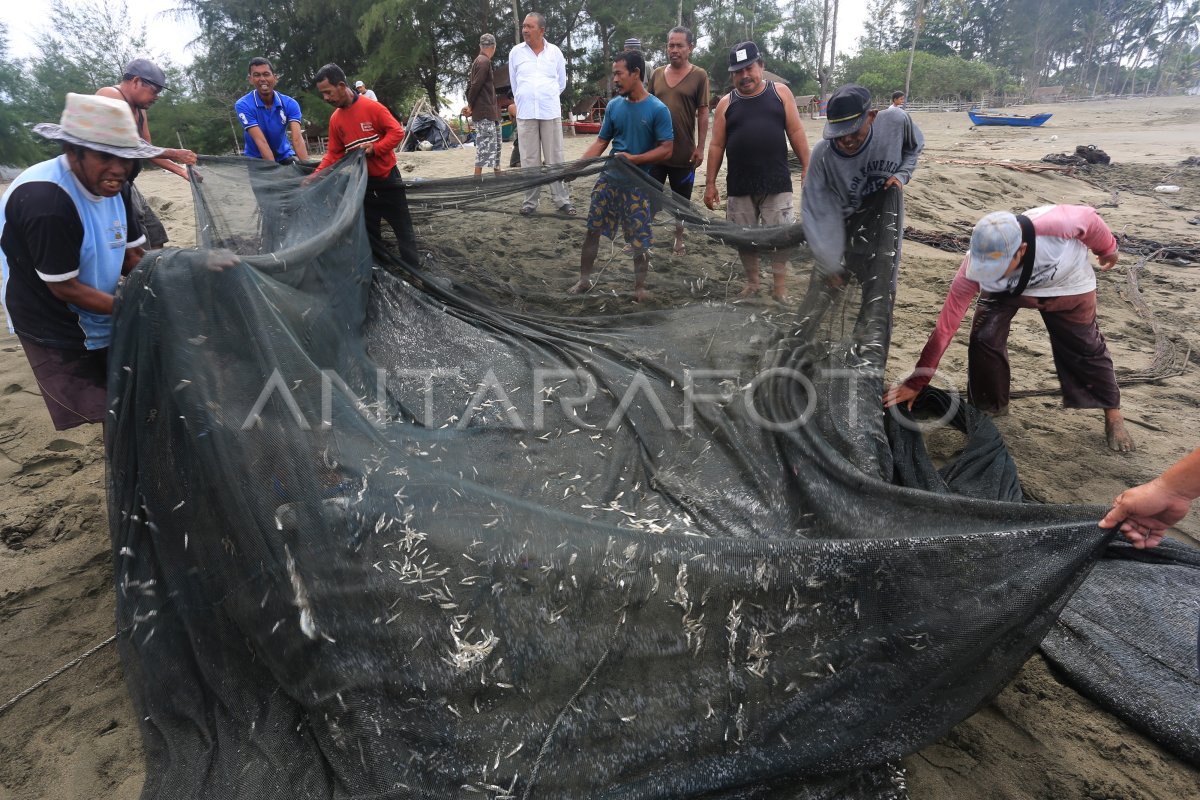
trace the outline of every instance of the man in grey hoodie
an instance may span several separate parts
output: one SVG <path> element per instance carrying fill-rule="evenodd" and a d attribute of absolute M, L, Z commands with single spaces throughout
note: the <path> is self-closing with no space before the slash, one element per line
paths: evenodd
<path fill-rule="evenodd" d="M 871 95 L 865 87 L 849 84 L 838 89 L 829 100 L 823 138 L 813 149 L 802 195 L 802 223 L 819 271 L 829 277 L 842 276 L 847 233 L 844 221 L 864 206 L 867 199 L 878 190 L 894 186 L 901 190 L 910 180 L 924 145 L 923 136 L 908 114 L 883 114 L 871 109 Z M 899 241 L 894 258 L 892 283 L 894 297 L 900 259 Z M 903 211 L 897 229 L 903 231 Z"/>

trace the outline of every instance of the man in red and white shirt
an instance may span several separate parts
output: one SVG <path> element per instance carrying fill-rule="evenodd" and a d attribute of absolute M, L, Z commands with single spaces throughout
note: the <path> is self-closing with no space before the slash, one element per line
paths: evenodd
<path fill-rule="evenodd" d="M 1110 270 L 1118 261 L 1117 241 L 1093 207 L 1059 204 L 1032 209 L 1020 215 L 997 211 L 987 215 L 974 227 L 970 249 L 953 280 L 941 312 L 913 373 L 901 384 L 890 388 L 884 395 L 885 406 L 911 402 L 928 383 L 975 296 L 979 294 L 970 335 L 968 355 L 968 387 L 970 403 L 989 414 L 1005 414 L 1009 402 L 1010 376 L 1007 343 L 1012 318 L 1020 308 L 1038 309 L 1050 335 L 1052 352 L 1066 408 L 1103 408 L 1108 447 L 1123 452 L 1135 449 L 1120 412 L 1120 394 L 1109 352 L 1096 321 L 1096 276 L 1087 256 L 1090 249 L 1098 258 L 1101 270 Z"/>
<path fill-rule="evenodd" d="M 327 150 L 317 169 L 317 174 L 340 160 L 350 151 L 362 150 L 366 158 L 368 178 L 363 207 L 364 218 L 374 251 L 378 253 L 382 244 L 381 224 L 385 219 L 393 230 L 397 239 L 402 261 L 409 266 L 417 266 L 419 262 L 414 231 L 403 182 L 400 176 L 394 152 L 405 134 L 402 126 L 382 104 L 356 92 L 349 87 L 344 71 L 337 64 L 326 64 L 317 73 L 314 83 L 323 100 L 336 107 L 330 120 Z"/>

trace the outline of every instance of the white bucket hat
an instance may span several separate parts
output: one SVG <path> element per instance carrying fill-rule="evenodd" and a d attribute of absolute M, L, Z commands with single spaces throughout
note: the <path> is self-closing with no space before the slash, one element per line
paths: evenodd
<path fill-rule="evenodd" d="M 33 131 L 44 138 L 66 142 L 129 159 L 156 158 L 165 151 L 142 140 L 138 134 L 130 108 L 124 101 L 99 96 L 68 93 L 64 110 L 59 124 L 43 123 L 34 126 Z"/>

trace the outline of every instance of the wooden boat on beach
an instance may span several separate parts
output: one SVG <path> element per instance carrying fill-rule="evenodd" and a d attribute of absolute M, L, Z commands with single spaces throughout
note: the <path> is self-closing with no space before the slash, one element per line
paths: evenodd
<path fill-rule="evenodd" d="M 973 110 L 967 112 L 973 124 L 977 126 L 987 125 L 992 126 L 996 125 L 1026 127 L 1039 127 L 1051 118 L 1052 114 L 1045 113 L 1028 116 L 1007 114 L 992 114 Z"/>

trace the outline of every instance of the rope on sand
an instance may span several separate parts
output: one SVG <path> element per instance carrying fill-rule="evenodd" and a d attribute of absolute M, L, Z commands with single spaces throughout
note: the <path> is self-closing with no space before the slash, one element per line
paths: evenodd
<path fill-rule="evenodd" d="M 119 633 L 113 635 L 41 679 L 0 706 L 0 716 L 21 700 L 46 684 L 66 671 L 77 665 L 100 650 L 116 641 Z"/>

